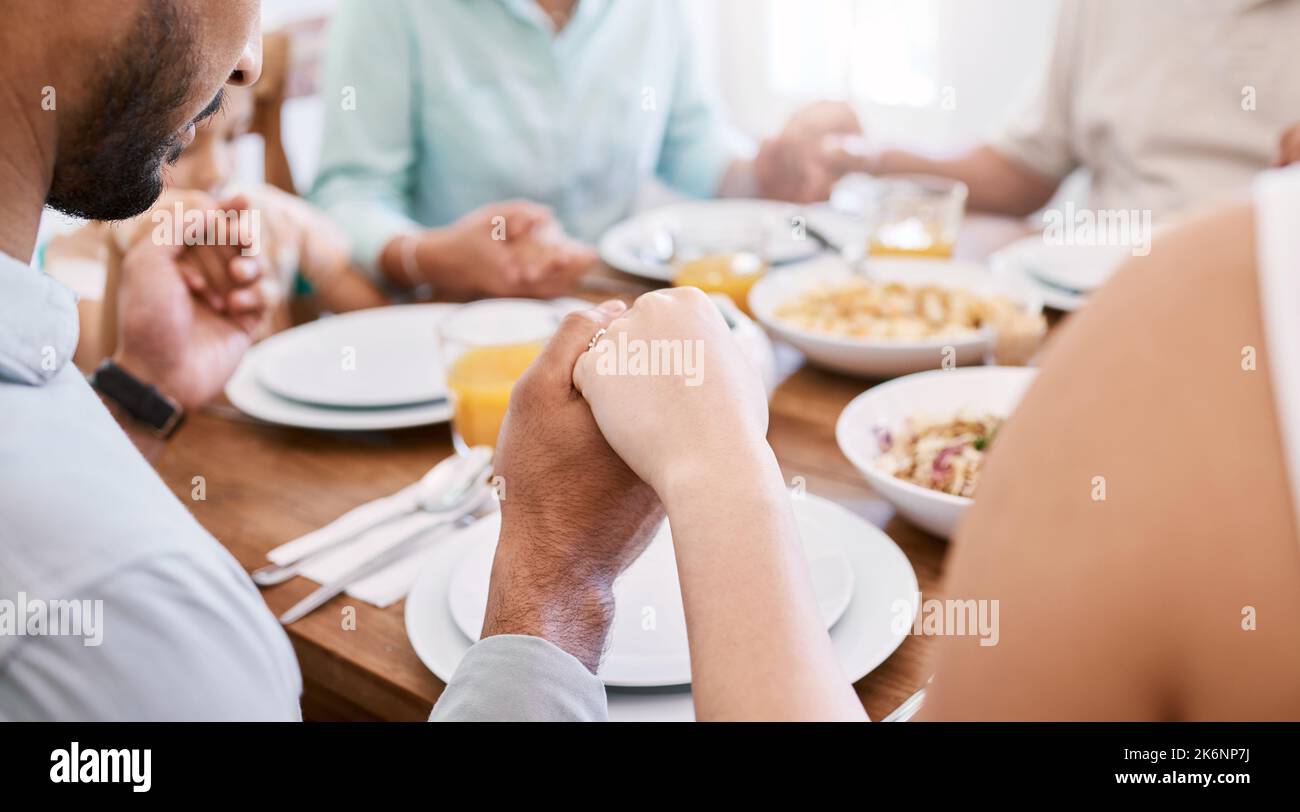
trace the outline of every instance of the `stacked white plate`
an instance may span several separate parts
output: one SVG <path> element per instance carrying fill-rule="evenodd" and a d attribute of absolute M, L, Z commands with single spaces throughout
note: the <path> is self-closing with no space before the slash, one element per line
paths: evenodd
<path fill-rule="evenodd" d="M 793 503 L 811 569 L 818 604 L 847 678 L 855 682 L 875 668 L 900 645 L 910 625 L 917 589 L 916 576 L 905 555 L 883 532 L 836 504 L 807 494 Z M 610 715 L 613 720 L 692 720 L 688 642 L 670 534 L 666 524 L 648 550 L 615 584 L 616 610 L 609 646 L 598 673 L 608 688 Z M 418 656 L 434 674 L 447 683 L 480 632 L 487 598 L 488 581 L 500 519 L 493 515 L 440 543 L 406 599 L 407 633 Z"/>
<path fill-rule="evenodd" d="M 225 388 L 230 402 L 249 415 L 272 423 L 323 430 L 383 430 L 448 421 L 451 411 L 446 398 L 445 379 L 438 353 L 437 323 L 457 306 L 445 304 L 422 304 L 376 308 L 323 318 L 272 336 L 251 349 Z"/>
<path fill-rule="evenodd" d="M 224 389 L 232 404 L 249 415 L 271 423 L 322 430 L 386 430 L 446 422 L 451 416 L 439 350 L 438 323 L 460 305 L 450 304 L 408 304 L 362 310 L 323 318 L 277 334 L 251 348 Z M 564 298 L 553 300 L 559 314 L 591 305 L 580 300 Z"/>
<path fill-rule="evenodd" d="M 764 254 L 772 265 L 786 265 L 810 259 L 824 248 L 806 230 L 811 227 L 837 245 L 854 249 L 865 242 L 865 228 L 861 221 L 823 204 L 804 207 L 768 200 L 722 199 L 674 203 L 644 211 L 611 227 L 601 238 L 598 248 L 601 259 L 616 269 L 658 281 L 672 282 L 674 270 L 668 257 L 673 239 L 683 232 L 706 233 L 731 231 L 741 224 L 760 225 L 765 235 Z M 804 229 L 795 228 L 796 218 L 803 218 Z"/>
<path fill-rule="evenodd" d="M 1082 307 L 1091 293 L 1107 281 L 1120 264 L 1132 254 L 1132 248 L 1125 246 L 1073 246 L 1050 244 L 1040 235 L 1035 235 L 1018 241 L 990 257 L 990 265 L 994 273 L 1009 279 L 1024 279 L 1037 291 L 1046 306 L 1071 313 Z"/>

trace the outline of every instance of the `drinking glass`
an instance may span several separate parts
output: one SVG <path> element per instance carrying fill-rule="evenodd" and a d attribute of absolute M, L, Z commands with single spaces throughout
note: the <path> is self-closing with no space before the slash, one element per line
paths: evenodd
<path fill-rule="evenodd" d="M 951 258 L 962 222 L 968 190 L 965 184 L 959 181 L 928 175 L 900 175 L 877 177 L 875 188 L 875 214 L 867 249 L 870 256 L 892 256 L 934 258 Z"/>
<path fill-rule="evenodd" d="M 758 218 L 733 220 L 729 222 L 712 221 L 679 225 L 674 235 L 674 286 L 695 286 L 706 292 L 726 294 L 744 312 L 749 313 L 748 292 L 769 268 L 766 249 L 769 224 Z"/>
<path fill-rule="evenodd" d="M 439 324 L 440 351 L 447 378 L 447 389 L 453 412 L 451 424 L 453 442 L 458 452 L 465 455 L 471 447 L 481 445 L 495 447 L 514 385 L 537 356 L 558 325 L 559 314 L 553 305 L 544 301 L 513 299 L 493 299 L 463 305 Z"/>

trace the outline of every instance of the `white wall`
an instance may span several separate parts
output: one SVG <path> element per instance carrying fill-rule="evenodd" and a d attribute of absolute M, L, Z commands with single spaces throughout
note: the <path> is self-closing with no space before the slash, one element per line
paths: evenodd
<path fill-rule="evenodd" d="M 753 135 L 772 131 L 798 105 L 817 98 L 841 98 L 853 102 L 870 133 L 883 141 L 904 141 L 923 147 L 950 147 L 984 137 L 1001 124 L 1039 74 L 1049 52 L 1059 0 L 695 0 L 690 4 L 713 40 L 707 55 L 714 61 L 724 97 L 738 126 Z"/>
<path fill-rule="evenodd" d="M 337 0 L 262 0 L 262 17 L 264 30 L 269 30 L 292 20 L 328 14 L 337 4 Z M 388 0 L 371 0 L 375 2 L 385 2 Z"/>

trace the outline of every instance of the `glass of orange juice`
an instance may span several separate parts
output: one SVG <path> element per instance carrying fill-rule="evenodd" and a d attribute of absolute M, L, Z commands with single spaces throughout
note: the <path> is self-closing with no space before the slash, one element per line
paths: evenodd
<path fill-rule="evenodd" d="M 534 300 L 512 299 L 495 299 L 466 304 L 439 323 L 440 348 L 452 410 L 452 439 L 458 452 L 464 454 L 472 447 L 481 445 L 495 447 L 514 385 L 539 353 L 558 323 L 558 313 L 550 303 Z"/>
<path fill-rule="evenodd" d="M 876 180 L 874 221 L 868 240 L 867 250 L 870 255 L 931 258 L 951 258 L 963 218 L 968 191 L 965 183 L 941 177 L 922 175 L 882 176 Z"/>
<path fill-rule="evenodd" d="M 673 286 L 693 286 L 709 293 L 724 293 L 744 312 L 749 313 L 748 300 L 749 291 L 768 269 L 766 250 L 768 224 L 760 219 L 723 222 L 704 222 L 678 228 L 674 234 Z"/>

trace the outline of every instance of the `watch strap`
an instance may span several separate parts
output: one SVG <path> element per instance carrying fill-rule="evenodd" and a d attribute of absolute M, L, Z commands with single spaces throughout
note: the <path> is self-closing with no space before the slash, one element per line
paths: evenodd
<path fill-rule="evenodd" d="M 165 438 L 174 433 L 184 419 L 184 410 L 178 403 L 162 393 L 153 385 L 141 381 L 111 360 L 106 358 L 90 377 L 90 384 L 104 396 L 116 403 L 133 418 L 154 430 L 160 436 Z"/>

